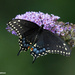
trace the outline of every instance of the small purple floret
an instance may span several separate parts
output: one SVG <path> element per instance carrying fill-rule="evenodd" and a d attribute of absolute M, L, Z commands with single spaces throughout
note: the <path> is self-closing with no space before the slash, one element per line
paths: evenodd
<path fill-rule="evenodd" d="M 18 35 L 17 34 L 13 29 L 12 34 Z"/>
<path fill-rule="evenodd" d="M 69 22 L 64 23 L 67 24 L 69 24 Z"/>
<path fill-rule="evenodd" d="M 10 32 L 15 35 L 17 35 L 17 33 L 10 27 L 8 25 L 6 29 L 9 31 L 7 32 Z"/>

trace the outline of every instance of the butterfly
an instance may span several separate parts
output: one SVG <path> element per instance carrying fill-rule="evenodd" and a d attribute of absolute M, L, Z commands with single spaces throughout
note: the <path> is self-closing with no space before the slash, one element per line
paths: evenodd
<path fill-rule="evenodd" d="M 10 21 L 9 21 L 7 25 L 16 32 L 18 37 L 19 37 L 19 43 L 20 49 L 17 55 L 19 55 L 21 51 L 25 51 L 30 50 L 30 53 L 33 57 L 33 62 L 31 63 L 35 63 L 34 62 L 38 57 L 46 55 L 49 53 L 56 54 L 60 54 L 64 56 L 70 56 L 71 52 L 71 51 L 67 44 L 58 36 L 50 31 L 47 30 L 43 28 L 45 26 L 43 25 L 39 26 L 35 23 L 25 20 L 19 19 L 15 19 Z"/>

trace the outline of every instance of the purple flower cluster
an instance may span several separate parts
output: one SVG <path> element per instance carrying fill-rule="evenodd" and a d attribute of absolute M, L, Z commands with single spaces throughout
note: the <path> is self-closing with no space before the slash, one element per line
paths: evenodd
<path fill-rule="evenodd" d="M 18 15 L 14 18 L 17 19 L 21 19 L 30 21 L 35 23 L 40 26 L 43 25 L 44 25 L 44 29 L 50 30 L 51 32 L 55 33 L 60 34 L 61 31 L 62 33 L 63 29 L 61 26 L 62 25 L 56 25 L 55 22 L 61 17 L 57 16 L 52 15 L 54 14 L 49 15 L 48 13 L 44 14 L 43 12 L 36 12 L 30 11 L 32 12 L 27 12 L 24 14 Z"/>
<path fill-rule="evenodd" d="M 60 26 L 62 25 L 56 25 L 55 22 L 61 17 L 57 16 L 53 15 L 54 14 L 49 15 L 48 13 L 44 14 L 43 12 L 36 12 L 30 11 L 32 12 L 27 12 L 24 14 L 18 15 L 13 19 L 21 19 L 30 21 L 35 23 L 40 26 L 43 25 L 44 25 L 44 29 L 50 30 L 51 32 L 56 33 L 59 35 L 60 35 L 60 34 L 63 30 L 64 29 Z M 16 32 L 10 29 L 10 27 L 5 28 L 9 30 L 7 31 L 11 31 L 13 35 L 14 33 L 16 36 Z"/>

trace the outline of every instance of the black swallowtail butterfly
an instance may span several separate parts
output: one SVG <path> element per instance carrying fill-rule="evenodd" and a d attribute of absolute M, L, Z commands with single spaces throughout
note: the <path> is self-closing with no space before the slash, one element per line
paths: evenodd
<path fill-rule="evenodd" d="M 40 27 L 36 24 L 32 22 L 25 20 L 19 19 L 15 19 L 11 21 L 8 23 L 8 26 L 12 28 L 12 29 L 16 31 L 16 32 L 19 37 L 19 41 L 20 49 L 18 53 L 18 56 L 20 52 L 23 51 L 28 51 L 26 50 L 30 49 L 30 53 L 33 57 L 33 63 L 36 59 L 37 58 L 40 56 L 43 56 L 48 54 L 49 53 L 60 54 L 66 56 L 70 56 L 71 52 L 71 51 L 64 41 L 58 36 L 55 34 L 54 34 L 51 32 L 47 30 L 43 29 L 43 26 L 45 25 L 40 26 Z"/>

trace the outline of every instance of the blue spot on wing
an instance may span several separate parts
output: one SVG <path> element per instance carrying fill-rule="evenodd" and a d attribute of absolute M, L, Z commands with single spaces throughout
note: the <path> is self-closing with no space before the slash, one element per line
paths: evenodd
<path fill-rule="evenodd" d="M 24 48 L 26 45 L 27 44 L 23 44 Z"/>
<path fill-rule="evenodd" d="M 23 45 L 25 42 L 26 41 L 23 41 Z"/>
<path fill-rule="evenodd" d="M 25 40 L 25 38 L 22 38 L 22 40 Z"/>
<path fill-rule="evenodd" d="M 26 44 L 26 46 L 29 46 L 29 44 Z"/>
<path fill-rule="evenodd" d="M 39 52 L 39 50 L 37 50 L 36 53 L 37 55 Z"/>
<path fill-rule="evenodd" d="M 33 51 L 36 52 L 37 50 L 37 48 L 34 48 Z"/>
<path fill-rule="evenodd" d="M 43 51 L 45 51 L 45 48 L 43 48 Z"/>
<path fill-rule="evenodd" d="M 44 51 L 42 50 L 40 50 L 40 53 Z"/>

